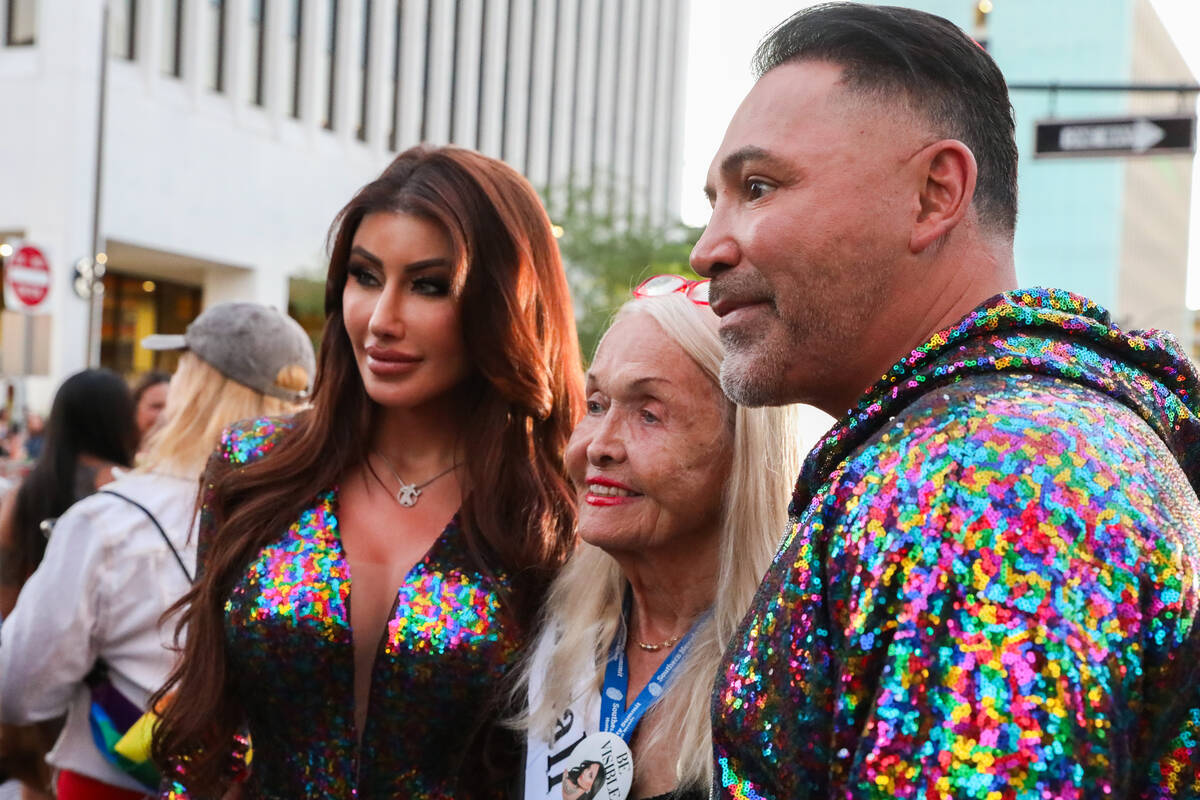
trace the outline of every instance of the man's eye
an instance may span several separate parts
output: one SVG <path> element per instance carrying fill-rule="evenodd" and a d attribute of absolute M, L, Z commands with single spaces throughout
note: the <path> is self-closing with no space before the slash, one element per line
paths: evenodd
<path fill-rule="evenodd" d="M 773 188 L 769 183 L 764 180 L 757 178 L 751 178 L 746 181 L 746 192 L 748 197 L 753 200 L 759 199 L 769 193 Z"/>
<path fill-rule="evenodd" d="M 600 402 L 596 400 L 587 400 L 586 407 L 587 413 L 592 414 L 599 414 L 603 412 L 603 408 Z"/>

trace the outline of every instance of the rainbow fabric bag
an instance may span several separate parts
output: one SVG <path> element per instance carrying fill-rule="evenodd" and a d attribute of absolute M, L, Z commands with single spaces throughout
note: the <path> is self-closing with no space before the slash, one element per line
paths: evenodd
<path fill-rule="evenodd" d="M 158 720 L 158 715 L 152 711 L 148 711 L 140 717 L 118 742 L 114 746 L 114 752 L 134 763 L 147 763 L 151 761 L 151 750 L 154 728 Z"/>
<path fill-rule="evenodd" d="M 90 692 L 89 725 L 95 745 L 108 762 L 137 781 L 150 792 L 157 792 L 160 780 L 159 772 L 150 757 L 148 746 L 155 717 L 133 703 L 116 688 L 109 677 L 107 667 L 102 661 L 98 661 L 85 680 Z M 133 745 L 143 736 L 146 747 L 139 748 Z"/>

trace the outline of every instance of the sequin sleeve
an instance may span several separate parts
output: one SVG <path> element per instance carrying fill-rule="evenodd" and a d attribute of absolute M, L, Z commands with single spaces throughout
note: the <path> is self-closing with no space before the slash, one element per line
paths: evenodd
<path fill-rule="evenodd" d="M 1180 655 L 1196 613 L 1196 589 L 1182 579 L 1181 560 L 1195 542 L 1196 497 L 1159 439 L 1131 411 L 1087 389 L 1048 381 L 1043 387 L 1005 393 L 1003 386 L 933 398 L 900 416 L 834 476 L 835 510 L 825 519 L 821 536 L 833 649 L 832 736 L 828 757 L 831 797 L 1074 798 L 1119 795 L 1140 753 L 1137 711 L 1171 704 L 1172 686 L 1184 685 Z"/>
<path fill-rule="evenodd" d="M 265 417 L 237 422 L 223 431 L 217 448 L 210 456 L 201 479 L 199 499 L 197 546 L 197 574 L 203 574 L 208 550 L 217 526 L 214 515 L 215 488 L 218 482 L 233 470 L 262 458 L 273 449 L 292 426 L 291 417 L 275 418 Z"/>

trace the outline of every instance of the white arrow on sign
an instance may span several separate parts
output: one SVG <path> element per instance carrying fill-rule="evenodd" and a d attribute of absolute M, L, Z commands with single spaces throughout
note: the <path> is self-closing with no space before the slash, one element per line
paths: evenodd
<path fill-rule="evenodd" d="M 1140 118 L 1129 123 L 1064 126 L 1059 132 L 1059 147 L 1064 151 L 1097 150 L 1131 150 L 1135 153 L 1144 153 L 1163 139 L 1166 134 L 1164 129 L 1144 118 Z"/>

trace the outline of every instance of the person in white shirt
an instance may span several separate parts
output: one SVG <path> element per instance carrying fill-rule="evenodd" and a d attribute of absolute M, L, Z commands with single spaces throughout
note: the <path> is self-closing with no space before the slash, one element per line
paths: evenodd
<path fill-rule="evenodd" d="M 65 727 L 46 760 L 58 769 L 57 798 L 139 798 L 152 789 L 114 765 L 94 740 L 89 723 L 91 695 L 87 681 L 99 662 L 112 686 L 141 711 L 166 678 L 175 661 L 175 623 L 162 617 L 186 592 L 195 571 L 194 522 L 200 475 L 224 428 L 240 419 L 291 413 L 303 406 L 316 368 L 310 339 L 297 323 L 274 309 L 251 303 L 222 303 L 202 313 L 181 336 L 151 336 L 142 344 L 153 349 L 184 349 L 170 386 L 163 420 L 151 435 L 134 471 L 71 507 L 55 524 L 44 556 L 0 630 L 0 722 L 27 724 L 67 715 Z"/>

